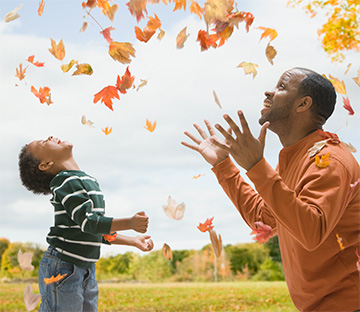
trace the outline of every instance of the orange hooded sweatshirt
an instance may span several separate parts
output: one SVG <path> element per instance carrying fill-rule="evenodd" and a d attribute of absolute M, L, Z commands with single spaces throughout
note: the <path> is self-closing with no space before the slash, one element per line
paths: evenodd
<path fill-rule="evenodd" d="M 241 177 L 238 169 L 228 157 L 212 169 L 222 187 L 249 226 L 255 228 L 254 222 L 260 221 L 272 227 L 273 235 L 278 235 L 285 276 L 289 291 L 295 306 L 301 311 L 354 311 L 360 308 L 360 277 L 357 265 L 360 265 L 356 252 L 360 252 L 360 170 L 359 165 L 344 143 L 328 141 L 317 155 L 321 157 L 329 153 L 330 163 L 325 167 L 318 167 L 315 162 L 315 155 L 309 156 L 309 149 L 324 138 L 319 131 L 316 131 L 294 144 L 281 150 L 276 171 L 263 159 L 248 171 L 247 175 L 254 184 L 256 191 Z"/>

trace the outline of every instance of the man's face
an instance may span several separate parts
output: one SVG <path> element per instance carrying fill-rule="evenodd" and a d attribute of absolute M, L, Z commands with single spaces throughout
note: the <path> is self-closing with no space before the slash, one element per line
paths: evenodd
<path fill-rule="evenodd" d="M 298 91 L 299 85 L 305 76 L 306 75 L 299 70 L 295 69 L 292 69 L 285 72 L 280 78 L 276 86 L 273 90 L 265 92 L 266 99 L 264 101 L 264 107 L 261 111 L 261 116 L 259 122 L 261 125 L 268 121 L 270 122 L 270 127 L 275 125 L 277 123 L 285 123 L 292 115 L 294 111 L 294 103 L 298 96 Z"/>

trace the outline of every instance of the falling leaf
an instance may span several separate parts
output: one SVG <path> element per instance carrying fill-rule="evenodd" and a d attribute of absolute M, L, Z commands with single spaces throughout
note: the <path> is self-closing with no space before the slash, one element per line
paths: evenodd
<path fill-rule="evenodd" d="M 349 63 L 345 72 L 344 75 L 346 75 L 349 71 L 352 65 L 352 63 Z"/>
<path fill-rule="evenodd" d="M 109 135 L 112 131 L 112 127 L 108 128 L 109 127 L 105 127 L 105 129 L 102 129 L 102 132 L 106 134 L 104 135 Z"/>
<path fill-rule="evenodd" d="M 342 238 L 337 234 L 336 235 L 337 241 L 341 250 L 345 249 L 345 248 L 342 242 Z"/>
<path fill-rule="evenodd" d="M 199 226 L 197 228 L 202 232 L 204 232 L 212 230 L 215 227 L 212 224 L 212 222 L 214 218 L 213 216 L 211 219 L 207 218 L 205 222 L 203 223 L 199 223 Z"/>
<path fill-rule="evenodd" d="M 9 22 L 14 20 L 18 18 L 19 17 L 21 16 L 17 13 L 19 11 L 23 4 L 21 4 L 13 10 L 7 13 L 4 18 L 5 22 Z"/>
<path fill-rule="evenodd" d="M 66 273 L 62 275 L 59 273 L 55 278 L 54 275 L 49 278 L 44 278 L 44 281 L 46 285 L 61 281 L 63 279 L 67 276 L 67 273 Z"/>
<path fill-rule="evenodd" d="M 360 87 L 360 68 L 358 71 L 358 75 L 359 76 L 355 77 L 352 78 L 359 87 Z"/>
<path fill-rule="evenodd" d="M 82 26 L 79 31 L 80 33 L 85 32 L 88 26 L 88 24 L 85 20 Z"/>
<path fill-rule="evenodd" d="M 200 6 L 197 1 L 192 0 L 189 8 L 191 14 L 195 14 L 199 16 L 201 20 L 202 18 L 203 10 Z"/>
<path fill-rule="evenodd" d="M 51 43 L 52 48 L 49 49 L 49 52 L 58 59 L 62 61 L 65 56 L 65 48 L 62 39 L 60 40 L 59 44 L 55 44 L 57 43 L 51 38 L 50 37 Z"/>
<path fill-rule="evenodd" d="M 115 241 L 115 240 L 117 236 L 117 232 L 113 232 L 110 234 L 102 234 L 103 238 L 110 243 L 111 242 Z"/>
<path fill-rule="evenodd" d="M 103 14 L 110 19 L 111 22 L 113 22 L 115 14 L 118 9 L 118 5 L 117 4 L 113 4 L 111 7 L 107 0 L 97 0 L 97 6 L 101 9 Z"/>
<path fill-rule="evenodd" d="M 91 10 L 95 8 L 97 4 L 97 0 L 87 0 L 86 4 L 85 2 L 82 3 L 82 7 L 85 9 L 87 7 Z"/>
<path fill-rule="evenodd" d="M 73 66 L 73 65 L 78 63 L 78 61 L 72 60 L 71 60 L 69 64 L 64 64 L 60 66 L 63 72 L 68 72 Z"/>
<path fill-rule="evenodd" d="M 357 248 L 355 252 L 358 260 L 356 263 L 356 266 L 359 273 L 360 273 L 360 257 L 358 251 L 358 250 Z"/>
<path fill-rule="evenodd" d="M 185 9 L 183 10 L 186 11 L 186 0 L 173 0 L 174 4 L 175 2 L 175 8 L 174 6 L 173 12 L 177 10 L 180 10 L 181 8 Z"/>
<path fill-rule="evenodd" d="M 41 299 L 41 294 L 34 294 L 32 288 L 30 284 L 28 284 L 25 289 L 24 292 L 24 297 L 25 307 L 27 311 L 31 311 L 34 310 L 40 301 Z"/>
<path fill-rule="evenodd" d="M 20 81 L 25 78 L 25 73 L 28 66 L 26 66 L 23 70 L 22 65 L 22 63 L 19 64 L 19 68 L 20 69 L 16 68 L 16 74 L 15 76 L 19 78 Z"/>
<path fill-rule="evenodd" d="M 242 62 L 236 67 L 239 68 L 243 68 L 245 72 L 245 74 L 253 74 L 253 80 L 257 74 L 257 72 L 256 68 L 258 68 L 258 65 L 250 62 Z"/>
<path fill-rule="evenodd" d="M 147 3 L 147 0 L 131 0 L 126 4 L 131 14 L 131 15 L 135 16 L 138 23 L 142 18 L 144 18 L 144 13 L 148 14 L 147 13 L 146 7 Z"/>
<path fill-rule="evenodd" d="M 161 27 L 161 22 L 157 15 L 154 12 L 154 17 L 148 17 L 149 21 L 147 23 L 146 28 L 150 29 L 151 30 L 155 31 Z"/>
<path fill-rule="evenodd" d="M 38 15 L 41 16 L 44 10 L 45 3 L 44 0 L 41 0 L 39 3 L 38 11 Z"/>
<path fill-rule="evenodd" d="M 325 154 L 327 155 L 322 155 L 321 158 L 317 154 L 315 157 L 315 163 L 317 167 L 321 168 L 325 168 L 329 165 L 331 161 L 329 159 L 329 153 Z"/>
<path fill-rule="evenodd" d="M 259 29 L 263 31 L 262 35 L 261 33 L 260 42 L 263 38 L 268 37 L 270 38 L 270 41 L 274 40 L 278 35 L 276 30 L 273 29 L 260 26 L 261 27 L 257 27 L 257 29 Z"/>
<path fill-rule="evenodd" d="M 34 266 L 31 264 L 33 256 L 33 254 L 32 252 L 28 252 L 22 253 L 21 249 L 20 248 L 17 255 L 17 259 L 22 270 L 25 271 L 32 271 L 34 270 Z"/>
<path fill-rule="evenodd" d="M 130 89 L 133 85 L 135 77 L 131 75 L 130 70 L 129 72 L 129 67 L 127 67 L 125 74 L 120 78 L 118 75 L 117 80 L 116 86 L 120 92 L 120 93 L 125 94 L 126 94 L 128 89 Z"/>
<path fill-rule="evenodd" d="M 88 64 L 86 63 L 82 63 L 84 64 L 76 64 L 77 69 L 72 75 L 72 76 L 77 75 L 92 75 L 93 73 L 92 67 Z"/>
<path fill-rule="evenodd" d="M 110 43 L 109 50 L 109 54 L 114 60 L 118 61 L 123 64 L 131 63 L 130 56 L 135 57 L 135 50 L 132 45 L 131 43 L 125 42 L 117 42 L 113 41 Z"/>
<path fill-rule="evenodd" d="M 185 211 L 185 204 L 183 203 L 179 203 L 181 204 L 177 205 L 176 201 L 169 196 L 167 201 L 167 205 L 163 205 L 162 207 L 166 215 L 170 218 L 176 220 L 180 220 L 183 218 Z"/>
<path fill-rule="evenodd" d="M 349 115 L 354 115 L 354 112 L 350 104 L 350 101 L 348 97 L 346 96 L 347 97 L 343 97 L 343 101 L 344 105 L 343 106 L 349 113 Z"/>
<path fill-rule="evenodd" d="M 162 40 L 165 35 L 165 31 L 160 28 L 159 30 L 160 30 L 158 35 L 157 38 L 158 40 Z"/>
<path fill-rule="evenodd" d="M 87 120 L 85 115 L 83 115 L 81 119 L 81 123 L 84 125 L 88 126 L 89 127 L 93 127 L 94 129 L 94 122 L 90 121 L 92 120 Z"/>
<path fill-rule="evenodd" d="M 145 124 L 144 128 L 151 132 L 153 132 L 155 130 L 156 126 L 156 121 L 152 122 L 154 123 L 150 122 L 147 118 L 146 121 L 146 126 Z"/>
<path fill-rule="evenodd" d="M 217 105 L 221 108 L 222 108 L 220 101 L 214 89 L 213 92 L 214 99 Z"/>
<path fill-rule="evenodd" d="M 329 78 L 324 75 L 322 75 L 330 81 L 335 89 L 336 92 L 341 94 L 346 95 L 346 88 L 344 82 L 345 81 L 340 81 L 340 80 L 330 75 L 329 74 Z"/>
<path fill-rule="evenodd" d="M 357 152 L 357 150 L 350 142 L 348 143 L 343 142 L 347 147 L 348 148 L 350 152 L 355 153 Z"/>
<path fill-rule="evenodd" d="M 216 48 L 217 46 L 216 41 L 219 39 L 217 35 L 215 34 L 209 35 L 206 31 L 202 30 L 199 30 L 197 40 L 198 41 L 200 42 L 201 50 L 202 51 L 208 50 L 211 47 Z"/>
<path fill-rule="evenodd" d="M 31 87 L 31 91 L 35 96 L 39 98 L 41 104 L 42 103 L 46 103 L 49 105 L 53 103 L 51 100 L 50 88 L 46 87 L 46 86 L 42 88 L 41 86 L 39 89 L 39 91 L 37 91 L 32 85 Z"/>
<path fill-rule="evenodd" d="M 182 49 L 184 46 L 184 44 L 187 39 L 189 35 L 190 34 L 186 34 L 187 27 L 186 27 L 182 29 L 179 33 L 176 38 L 176 45 L 177 49 Z"/>
<path fill-rule="evenodd" d="M 320 136 L 324 139 L 328 139 L 328 141 L 334 144 L 339 144 L 340 142 L 339 138 L 338 137 L 335 133 L 327 132 L 323 131 L 322 129 L 318 129 L 317 131 Z"/>
<path fill-rule="evenodd" d="M 192 177 L 192 179 L 196 179 L 201 178 L 199 177 L 206 175 L 204 174 L 199 174 L 197 175 Z"/>
<path fill-rule="evenodd" d="M 44 65 L 44 63 L 42 62 L 34 62 L 34 58 L 35 56 L 33 55 L 31 56 L 29 56 L 27 60 L 27 61 L 37 67 L 43 67 Z"/>
<path fill-rule="evenodd" d="M 110 35 L 110 31 L 115 30 L 115 28 L 110 26 L 111 27 L 108 27 L 101 31 L 100 32 L 109 44 L 113 41 L 113 40 Z"/>
<path fill-rule="evenodd" d="M 172 251 L 170 247 L 170 246 L 165 243 L 164 242 L 162 249 L 162 253 L 163 255 L 167 261 L 170 260 L 172 261 L 173 259 Z"/>
<path fill-rule="evenodd" d="M 315 155 L 321 151 L 321 150 L 326 144 L 328 140 L 326 139 L 327 140 L 323 140 L 315 143 L 312 147 L 308 149 L 309 155 L 309 157 L 311 157 Z"/>
<path fill-rule="evenodd" d="M 253 223 L 255 224 L 255 228 L 252 228 L 252 233 L 251 231 L 250 235 L 254 235 L 255 233 L 255 237 L 253 239 L 257 241 L 261 244 L 266 242 L 270 239 L 271 235 L 271 230 L 272 230 L 271 226 L 267 225 L 260 221 Z"/>
<path fill-rule="evenodd" d="M 137 91 L 141 88 L 145 86 L 146 85 L 147 85 L 148 80 L 146 80 L 140 79 L 141 82 L 138 86 L 136 90 Z"/>
<path fill-rule="evenodd" d="M 97 103 L 101 98 L 101 102 L 105 104 L 109 109 L 113 110 L 112 104 L 112 99 L 115 98 L 119 99 L 118 89 L 114 86 L 106 86 L 108 87 L 104 87 L 101 91 L 94 95 L 94 103 Z"/>
<path fill-rule="evenodd" d="M 272 46 L 269 44 L 271 43 L 269 43 L 266 48 L 266 56 L 269 62 L 273 65 L 273 60 L 275 57 L 277 53 L 276 49 Z"/>
<path fill-rule="evenodd" d="M 148 42 L 155 33 L 155 31 L 147 28 L 144 28 L 144 30 L 142 30 L 137 26 L 135 26 L 135 34 L 137 39 L 142 42 Z"/>
<path fill-rule="evenodd" d="M 352 184 L 350 184 L 351 192 L 355 187 L 355 186 L 359 184 L 360 182 L 360 178 Z"/>
<path fill-rule="evenodd" d="M 211 229 L 210 231 L 209 229 L 210 238 L 212 245 L 214 251 L 217 258 L 219 258 L 221 254 L 222 248 L 222 239 L 220 233 L 218 236 L 217 233 L 216 234 L 215 230 Z"/>
<path fill-rule="evenodd" d="M 245 25 L 247 33 L 248 31 L 249 33 L 249 29 L 252 24 L 254 20 L 254 17 L 252 13 L 248 12 L 241 11 L 239 12 L 232 13 L 228 15 L 227 16 L 227 17 L 229 21 L 229 25 L 233 25 L 237 27 L 238 29 L 238 23 L 241 22 L 245 21 L 246 25 Z"/>

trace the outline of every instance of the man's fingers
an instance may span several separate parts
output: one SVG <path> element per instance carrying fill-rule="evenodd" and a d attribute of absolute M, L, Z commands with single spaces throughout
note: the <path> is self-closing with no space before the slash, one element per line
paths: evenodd
<path fill-rule="evenodd" d="M 244 133 L 250 133 L 251 135 L 250 129 L 243 113 L 240 109 L 238 112 L 238 114 L 240 121 L 242 129 Z"/>
<path fill-rule="evenodd" d="M 200 135 L 204 140 L 209 137 L 207 135 L 202 129 L 199 125 L 195 124 L 194 125 L 194 126 Z"/>
<path fill-rule="evenodd" d="M 181 144 L 193 150 L 198 151 L 198 147 L 193 145 L 186 142 L 181 142 Z"/>
<path fill-rule="evenodd" d="M 186 131 L 183 133 L 187 136 L 193 141 L 198 144 L 202 143 L 201 142 L 201 140 L 196 137 L 192 134 Z"/>
<path fill-rule="evenodd" d="M 233 132 L 234 131 L 235 134 L 238 138 L 241 134 L 241 132 L 239 128 L 229 115 L 225 114 L 227 115 L 224 115 L 224 118 L 229 125 Z"/>
<path fill-rule="evenodd" d="M 221 125 L 217 124 L 215 126 L 217 130 L 221 133 L 228 142 L 233 142 L 234 140 L 234 139 L 229 132 L 224 129 Z"/>
<path fill-rule="evenodd" d="M 211 137 L 210 139 L 213 144 L 227 151 L 228 152 L 230 152 L 230 146 L 229 146 L 222 141 L 220 140 L 216 137 Z"/>
<path fill-rule="evenodd" d="M 214 136 L 213 135 L 215 136 L 216 134 L 214 129 L 209 121 L 205 119 L 204 122 L 209 132 L 210 136 Z"/>

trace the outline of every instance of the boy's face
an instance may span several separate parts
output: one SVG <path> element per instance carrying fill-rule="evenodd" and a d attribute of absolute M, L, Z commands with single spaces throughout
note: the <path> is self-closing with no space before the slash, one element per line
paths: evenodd
<path fill-rule="evenodd" d="M 60 164 L 72 157 L 72 144 L 66 141 L 62 141 L 57 138 L 51 136 L 44 140 L 35 140 L 28 144 L 27 151 L 34 157 L 40 161 L 40 167 L 42 163 L 53 163 L 57 165 L 62 165 Z"/>

